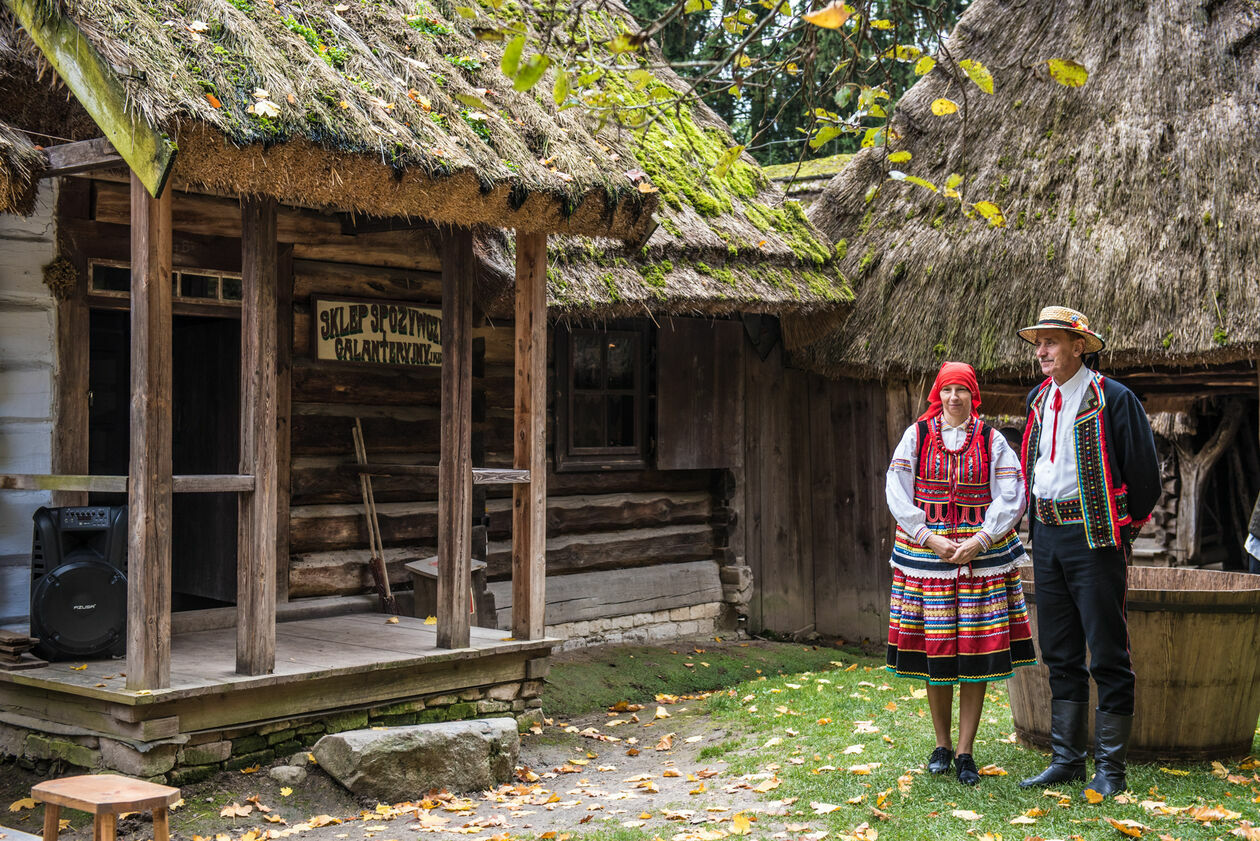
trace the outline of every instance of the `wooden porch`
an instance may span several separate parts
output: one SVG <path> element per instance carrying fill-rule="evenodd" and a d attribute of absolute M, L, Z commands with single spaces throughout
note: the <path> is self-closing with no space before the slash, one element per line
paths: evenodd
<path fill-rule="evenodd" d="M 417 618 L 399 616 L 396 624 L 380 613 L 357 613 L 278 622 L 275 627 L 275 667 L 270 674 L 248 676 L 237 672 L 234 627 L 173 634 L 169 687 L 138 692 L 126 688 L 126 661 L 61 662 L 30 671 L 0 672 L 0 703 L 5 719 L 16 724 L 27 718 L 122 739 L 156 741 L 201 731 L 243 727 L 383 705 L 477 687 L 538 679 L 545 675 L 547 656 L 556 639 L 516 640 L 501 630 L 471 627 L 468 647 L 452 649 L 439 646 L 437 628 Z"/>

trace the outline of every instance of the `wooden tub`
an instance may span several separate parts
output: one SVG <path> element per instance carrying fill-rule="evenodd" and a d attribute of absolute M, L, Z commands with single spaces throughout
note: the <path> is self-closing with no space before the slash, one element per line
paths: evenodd
<path fill-rule="evenodd" d="M 1136 709 L 1130 756 L 1136 759 L 1225 759 L 1250 753 L 1260 712 L 1260 575 L 1192 569 L 1177 569 L 1131 566 L 1128 581 L 1128 619 L 1133 668 L 1136 674 Z M 1009 684 L 1012 714 L 1018 738 L 1027 745 L 1049 747 L 1050 695 L 1045 666 L 1019 668 Z M 1035 643 L 1037 639 L 1036 592 L 1031 565 L 1021 569 Z M 1091 741 L 1096 692 L 1091 679 Z"/>

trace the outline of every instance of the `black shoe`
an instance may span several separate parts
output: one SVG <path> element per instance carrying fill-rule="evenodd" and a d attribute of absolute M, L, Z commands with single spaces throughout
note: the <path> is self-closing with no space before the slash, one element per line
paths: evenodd
<path fill-rule="evenodd" d="M 950 748 L 937 746 L 928 758 L 927 769 L 931 774 L 942 774 L 947 772 L 950 768 L 953 752 Z"/>
<path fill-rule="evenodd" d="M 1088 735 L 1088 702 L 1051 700 L 1051 727 L 1052 761 L 1048 768 L 1038 775 L 1020 781 L 1019 786 L 1023 788 L 1044 787 L 1067 782 L 1082 781 L 1086 779 L 1085 751 Z"/>
<path fill-rule="evenodd" d="M 977 785 L 980 781 L 980 776 L 976 765 L 971 754 L 958 754 L 954 760 L 957 772 L 957 777 L 960 783 L 967 785 Z"/>
<path fill-rule="evenodd" d="M 1127 790 L 1126 769 L 1127 750 L 1132 727 L 1133 715 L 1120 715 L 1095 709 L 1095 773 L 1082 795 L 1091 790 L 1105 797 Z"/>

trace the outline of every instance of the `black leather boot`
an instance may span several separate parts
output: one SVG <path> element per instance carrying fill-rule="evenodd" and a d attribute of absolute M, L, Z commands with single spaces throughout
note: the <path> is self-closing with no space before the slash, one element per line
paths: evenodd
<path fill-rule="evenodd" d="M 1048 768 L 1038 775 L 1020 781 L 1020 787 L 1025 788 L 1048 786 L 1066 782 L 1080 781 L 1086 778 L 1085 752 L 1088 735 L 1088 702 L 1051 700 L 1051 729 L 1052 761 Z"/>
<path fill-rule="evenodd" d="M 1127 790 L 1126 769 L 1126 758 L 1132 727 L 1133 716 L 1095 710 L 1095 774 L 1085 789 L 1107 797 Z"/>

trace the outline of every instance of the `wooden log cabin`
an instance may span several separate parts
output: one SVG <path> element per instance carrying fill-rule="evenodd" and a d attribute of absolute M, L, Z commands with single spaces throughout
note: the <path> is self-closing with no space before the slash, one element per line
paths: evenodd
<path fill-rule="evenodd" d="M 1260 344 L 1260 206 L 1248 199 L 1260 186 L 1256 163 L 1236 150 L 1253 147 L 1260 102 L 1256 16 L 1241 4 L 1172 3 L 1157 18 L 1120 2 L 1060 4 L 1052 18 L 992 0 L 975 0 L 964 14 L 947 44 L 950 54 L 997 68 L 994 96 L 978 95 L 967 77 L 938 68 L 915 84 L 896 106 L 889 148 L 861 150 L 810 205 L 809 217 L 844 255 L 839 265 L 856 289 L 854 306 L 836 327 L 792 346 L 794 388 L 808 396 L 811 420 L 846 404 L 829 429 L 875 452 L 853 498 L 885 518 L 880 523 L 836 526 L 821 517 L 775 520 L 801 529 L 802 555 L 778 554 L 774 559 L 803 558 L 762 572 L 763 581 L 799 598 L 789 611 L 764 616 L 764 626 L 784 630 L 814 615 L 818 632 L 881 639 L 886 632 L 889 546 L 877 540 L 892 524 L 881 508 L 885 467 L 897 440 L 927 401 L 925 392 L 943 360 L 965 360 L 978 369 L 988 419 L 1016 440 L 1022 435 L 1025 395 L 1040 379 L 1029 348 L 1013 331 L 1035 321 L 1042 306 L 1059 303 L 1081 310 L 1108 342 L 1098 369 L 1131 387 L 1144 401 L 1159 443 L 1165 478 L 1163 501 L 1135 544 L 1136 563 L 1244 568 L 1242 549 L 1251 504 L 1260 489 L 1258 355 Z M 1001 207 L 1006 226 L 994 227 L 944 195 L 887 176 L 896 167 L 939 187 L 955 172 L 967 174 L 963 194 L 968 201 L 991 200 Z M 1085 85 L 1069 89 L 1050 80 L 1043 59 L 1069 56 L 1089 69 Z M 859 546 L 845 568 L 846 593 L 837 611 L 831 545 Z M 794 463 L 834 473 L 831 451 L 803 441 Z M 936 99 L 965 101 L 970 109 L 965 123 L 931 114 Z M 1189 114 L 1181 89 L 1188 82 L 1205 100 L 1229 104 Z M 1013 67 L 1006 60 L 1036 43 L 1034 60 Z M 912 154 L 907 164 L 889 165 L 886 154 Z"/>
<path fill-rule="evenodd" d="M 723 123 L 702 107 L 666 112 L 639 138 L 511 88 L 499 72 L 501 46 L 476 41 L 467 22 L 423 4 L 232 4 L 86 0 L 63 7 L 7 0 L 0 18 L 0 243 L 8 257 L 0 277 L 0 552 L 5 592 L 0 624 L 62 640 L 51 665 L 0 671 L 0 754 L 184 781 L 265 760 L 339 729 L 485 715 L 537 719 L 548 656 L 554 645 L 666 637 L 737 628 L 752 589 L 744 551 L 747 435 L 746 382 L 771 379 L 778 316 L 842 310 L 851 295 L 814 230 L 746 155 L 715 170 L 733 141 Z M 126 610 L 105 654 L 73 656 L 79 639 L 25 608 L 41 581 L 54 582 L 51 545 L 31 516 L 47 508 L 84 511 L 71 526 L 114 525 L 126 561 L 103 573 L 102 609 Z M 386 580 L 400 615 L 377 613 Z M 638 97 L 680 82 L 661 71 Z M 610 37 L 616 27 L 597 17 L 591 28 Z M 373 581 L 371 556 L 382 557 L 383 580 Z"/>

